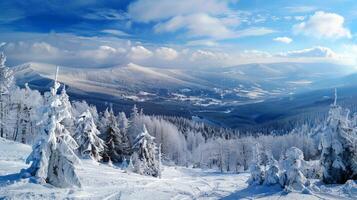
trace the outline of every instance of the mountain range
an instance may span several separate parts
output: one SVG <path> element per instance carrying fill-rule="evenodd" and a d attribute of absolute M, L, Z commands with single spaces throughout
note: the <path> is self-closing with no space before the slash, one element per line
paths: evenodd
<path fill-rule="evenodd" d="M 102 109 L 112 104 L 118 110 L 129 111 L 133 104 L 142 107 L 146 113 L 163 115 L 180 116 L 198 119 L 229 127 L 237 127 L 243 124 L 255 124 L 260 122 L 251 122 L 256 118 L 242 120 L 242 116 L 236 112 L 250 106 L 249 112 L 256 111 L 251 105 L 264 105 L 270 102 L 279 101 L 284 98 L 294 99 L 295 96 L 318 90 L 330 90 L 334 87 L 352 87 L 357 85 L 357 80 L 354 68 L 341 65 L 325 63 L 286 63 L 252 64 L 241 65 L 232 67 L 212 68 L 199 67 L 195 69 L 179 68 L 158 68 L 138 65 L 133 63 L 129 63 L 125 65 L 102 68 L 77 68 L 60 66 L 59 81 L 65 84 L 71 97 L 76 100 L 84 99 Z M 24 64 L 12 67 L 19 86 L 29 83 L 30 87 L 45 91 L 49 88 L 55 73 L 56 65 L 44 63 L 29 62 Z M 263 106 L 262 108 L 271 111 L 270 107 Z M 258 111 L 256 115 L 265 111 Z M 246 113 L 249 117 L 253 113 Z M 274 107 L 278 110 L 282 107 Z"/>

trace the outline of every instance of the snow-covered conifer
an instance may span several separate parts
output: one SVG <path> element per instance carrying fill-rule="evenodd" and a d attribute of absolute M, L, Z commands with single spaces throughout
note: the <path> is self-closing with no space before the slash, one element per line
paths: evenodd
<path fill-rule="evenodd" d="M 129 120 L 128 135 L 131 142 L 132 143 L 133 143 L 137 136 L 141 134 L 143 123 L 140 119 L 141 114 L 139 113 L 138 109 L 135 104 L 132 109 L 132 111 L 130 115 Z"/>
<path fill-rule="evenodd" d="M 280 184 L 288 191 L 304 191 L 308 185 L 309 183 L 308 181 L 302 172 L 302 163 L 304 158 L 303 153 L 301 150 L 295 147 L 291 147 L 291 148 L 287 150 L 286 155 L 285 165 L 286 167 L 280 176 Z"/>
<path fill-rule="evenodd" d="M 126 116 L 124 112 L 120 112 L 118 116 L 118 125 L 121 131 L 124 131 L 122 132 L 127 133 L 127 130 L 129 125 L 129 121 Z"/>
<path fill-rule="evenodd" d="M 250 177 L 248 181 L 248 183 L 252 185 L 257 184 L 261 184 L 265 181 L 264 180 L 265 173 L 262 167 L 256 163 L 255 163 L 251 165 L 249 169 L 250 171 Z"/>
<path fill-rule="evenodd" d="M 268 168 L 265 174 L 264 183 L 266 185 L 274 185 L 279 183 L 279 168 L 278 163 L 271 154 L 272 153 L 267 153 L 269 162 L 268 167 Z"/>
<path fill-rule="evenodd" d="M 337 100 L 337 94 L 335 90 L 335 99 L 334 103 L 330 108 L 328 117 L 324 128 L 320 145 L 321 151 L 321 156 L 320 161 L 322 168 L 322 178 L 323 182 L 332 184 L 333 183 L 345 183 L 349 179 L 357 179 L 357 151 L 356 146 L 357 136 L 355 128 L 351 127 L 351 123 L 348 116 L 349 112 L 348 110 L 345 110 L 336 104 Z"/>
<path fill-rule="evenodd" d="M 277 165 L 271 165 L 266 172 L 264 180 L 264 184 L 267 185 L 274 185 L 279 183 L 279 169 Z"/>
<path fill-rule="evenodd" d="M 134 166 L 135 170 L 135 172 L 143 175 L 147 175 L 151 176 L 158 177 L 160 173 L 159 164 L 157 160 L 156 143 L 155 145 L 154 138 L 148 132 L 145 126 L 145 124 L 142 129 L 142 134 L 138 135 L 134 142 L 133 146 L 133 150 L 137 155 L 137 159 L 135 156 L 133 159 Z"/>
<path fill-rule="evenodd" d="M 39 182 L 45 183 L 46 182 L 58 187 L 77 186 L 81 186 L 80 181 L 75 171 L 75 165 L 80 162 L 74 151 L 77 147 L 77 144 L 66 129 L 61 123 L 65 119 L 70 117 L 70 112 L 67 106 L 64 105 L 59 95 L 57 95 L 57 91 L 60 85 L 57 81 L 58 68 L 54 85 L 51 89 L 51 92 L 46 94 L 46 103 L 43 110 L 44 114 L 42 123 L 44 128 L 40 138 L 37 143 L 33 146 L 33 150 L 25 162 L 32 164 L 29 168 L 23 171 L 25 175 L 29 175 Z"/>
<path fill-rule="evenodd" d="M 86 111 L 79 117 L 77 121 L 76 126 L 77 127 L 75 132 L 74 137 L 77 142 L 79 146 L 78 151 L 81 156 L 86 158 L 90 157 L 92 159 L 96 161 L 100 161 L 102 157 L 102 155 L 104 151 L 104 141 L 98 137 L 100 133 L 95 124 L 92 116 L 89 110 Z"/>
<path fill-rule="evenodd" d="M 64 119 L 62 123 L 69 132 L 73 134 L 74 133 L 76 128 L 75 125 L 75 120 L 73 108 L 70 101 L 69 97 L 67 93 L 66 87 L 64 84 L 62 87 L 61 93 L 60 91 L 59 97 L 63 103 L 63 105 L 70 113 L 70 117 L 65 119 Z"/>
<path fill-rule="evenodd" d="M 249 184 L 261 184 L 264 182 L 265 172 L 261 165 L 262 161 L 261 154 L 260 148 L 261 150 L 260 144 L 256 143 L 258 144 L 255 144 L 255 148 L 253 150 L 253 159 L 252 163 L 250 167 L 250 173 L 251 175 L 248 181 Z"/>
<path fill-rule="evenodd" d="M 125 159 L 124 158 L 130 155 L 131 148 L 129 140 L 126 134 L 119 129 L 117 120 L 112 109 L 111 108 L 109 112 L 108 109 L 105 112 L 103 117 L 101 121 L 102 121 L 102 129 L 101 127 L 104 142 L 106 146 L 104 156 L 103 154 L 103 159 L 104 161 L 108 161 L 110 160 L 115 163 L 121 162 Z"/>

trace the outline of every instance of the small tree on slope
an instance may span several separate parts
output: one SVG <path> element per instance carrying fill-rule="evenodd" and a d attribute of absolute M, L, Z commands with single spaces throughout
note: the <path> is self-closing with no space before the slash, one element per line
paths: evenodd
<path fill-rule="evenodd" d="M 79 163 L 79 158 L 74 154 L 74 149 L 78 147 L 77 144 L 70 134 L 61 123 L 65 119 L 70 117 L 70 113 L 67 107 L 63 103 L 57 93 L 57 91 L 60 85 L 56 80 L 50 93 L 46 93 L 46 103 L 44 109 L 44 119 L 42 122 L 44 125 L 43 132 L 40 139 L 38 141 L 33 147 L 33 151 L 26 160 L 27 163 L 31 163 L 31 165 L 28 169 L 23 171 L 23 176 L 32 176 L 37 182 L 44 183 L 46 182 L 58 187 L 66 187 L 74 185 L 80 187 L 81 185 L 80 181 L 75 171 L 75 164 Z"/>
<path fill-rule="evenodd" d="M 348 117 L 349 110 L 344 110 L 336 104 L 336 96 L 335 101 L 333 105 L 331 105 L 327 121 L 325 126 L 323 130 L 323 133 L 320 145 L 321 151 L 322 151 L 320 161 L 322 168 L 323 173 L 322 178 L 323 182 L 330 184 L 337 183 L 343 184 L 349 179 L 357 180 L 357 167 L 356 134 L 356 130 L 351 127 L 351 123 Z"/>
<path fill-rule="evenodd" d="M 249 170 L 251 175 L 248 181 L 249 184 L 262 184 L 264 180 L 265 175 L 265 171 L 263 169 L 261 165 L 262 161 L 261 152 L 261 147 L 259 143 L 257 143 L 254 148 L 253 151 L 253 160 Z"/>
<path fill-rule="evenodd" d="M 156 145 L 154 141 L 154 137 L 150 136 L 144 124 L 143 129 L 141 134 L 137 136 L 133 145 L 134 155 L 137 155 L 137 159 L 135 156 L 133 159 L 134 164 L 135 168 L 135 172 L 140 174 L 152 176 L 156 177 L 160 176 L 160 166 L 156 158 L 156 149 L 157 151 Z"/>
<path fill-rule="evenodd" d="M 102 123 L 103 139 L 107 148 L 105 148 L 105 152 L 103 156 L 103 160 L 107 162 L 112 161 L 115 163 L 123 161 L 125 157 L 130 155 L 130 150 L 131 152 L 129 140 L 125 132 L 121 131 L 118 126 L 117 120 L 112 110 L 112 108 L 110 111 L 106 110 L 102 119 Z"/>
<path fill-rule="evenodd" d="M 92 116 L 89 110 L 87 110 L 79 116 L 79 118 L 77 121 L 77 126 L 74 137 L 77 142 L 79 146 L 78 151 L 80 155 L 81 156 L 85 158 L 90 158 L 96 161 L 100 161 L 102 157 L 101 155 L 103 154 L 104 150 L 104 141 L 98 137 L 100 133 L 95 124 Z"/>
<path fill-rule="evenodd" d="M 278 163 L 270 153 L 268 156 L 269 163 L 269 167 L 265 174 L 264 183 L 266 185 L 274 185 L 279 183 L 279 170 Z"/>
<path fill-rule="evenodd" d="M 286 151 L 286 159 L 282 162 L 285 162 L 284 166 L 286 167 L 284 172 L 281 174 L 280 179 L 280 184 L 286 187 L 284 188 L 288 191 L 304 191 L 308 185 L 309 183 L 305 176 L 303 175 L 301 166 L 304 158 L 303 153 L 301 150 L 295 147 L 292 147 Z"/>

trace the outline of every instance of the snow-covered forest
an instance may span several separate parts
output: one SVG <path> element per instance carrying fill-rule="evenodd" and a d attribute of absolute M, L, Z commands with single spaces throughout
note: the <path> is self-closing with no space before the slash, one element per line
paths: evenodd
<path fill-rule="evenodd" d="M 239 173 L 250 171 L 251 175 L 249 183 L 253 185 L 280 185 L 287 191 L 298 191 L 308 193 L 315 189 L 308 179 L 319 179 L 326 184 L 343 184 L 350 180 L 357 180 L 357 114 L 352 114 L 338 105 L 337 93 L 326 120 L 322 123 L 297 127 L 293 131 L 277 135 L 273 134 L 265 135 L 254 133 L 240 135 L 238 131 L 214 127 L 187 119 L 161 116 L 153 116 L 145 115 L 143 110 L 134 106 L 131 113 L 127 116 L 124 112 L 114 113 L 112 108 L 108 107 L 104 112 L 98 112 L 95 106 L 90 105 L 84 101 L 71 101 L 66 92 L 66 87 L 58 81 L 57 77 L 60 70 L 54 73 L 54 82 L 49 91 L 42 94 L 38 90 L 33 90 L 27 85 L 23 88 L 16 86 L 13 72 L 5 65 L 6 57 L 1 53 L 0 62 L 0 133 L 2 138 L 19 142 L 25 144 L 32 145 L 32 151 L 26 160 L 30 167 L 21 171 L 22 178 L 29 178 L 35 182 L 43 184 L 48 183 L 57 187 L 81 186 L 81 181 L 76 172 L 76 167 L 80 165 L 82 159 L 89 160 L 143 175 L 160 178 L 164 166 L 180 166 L 190 168 L 211 169 L 218 170 L 223 173 Z"/>

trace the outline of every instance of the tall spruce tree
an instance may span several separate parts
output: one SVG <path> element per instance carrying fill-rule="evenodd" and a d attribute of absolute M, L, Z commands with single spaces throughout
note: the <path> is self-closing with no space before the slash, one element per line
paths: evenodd
<path fill-rule="evenodd" d="M 357 180 L 357 158 L 356 139 L 357 141 L 356 129 L 351 126 L 351 122 L 349 119 L 349 111 L 345 110 L 341 107 L 337 105 L 337 93 L 335 90 L 335 99 L 334 104 L 331 105 L 329 112 L 328 118 L 323 130 L 323 133 L 320 145 L 321 151 L 321 155 L 320 162 L 323 169 L 321 170 L 323 171 L 322 178 L 323 182 L 331 184 L 338 183 L 343 184 L 349 179 Z"/>
<path fill-rule="evenodd" d="M 154 137 L 150 136 L 144 124 L 141 134 L 136 137 L 138 138 L 135 139 L 133 147 L 134 155 L 137 155 L 137 157 L 134 157 L 133 160 L 135 168 L 135 172 L 144 175 L 152 176 L 156 177 L 160 176 L 161 172 L 159 160 L 158 162 L 157 157 L 157 149 L 156 145 L 154 141 Z"/>
<path fill-rule="evenodd" d="M 131 152 L 129 139 L 125 133 L 119 129 L 117 120 L 112 109 L 108 110 L 108 108 L 105 112 L 103 117 L 101 121 L 102 127 L 101 129 L 103 133 L 103 139 L 105 143 L 106 147 L 105 152 L 103 156 L 103 160 L 107 162 L 111 161 L 115 163 L 117 162 L 121 162 L 125 159 L 124 158 L 129 156 Z"/>
<path fill-rule="evenodd" d="M 58 69 L 57 70 L 55 81 L 50 93 L 45 93 L 46 101 L 43 116 L 43 131 L 41 137 L 33 147 L 33 150 L 25 162 L 32 164 L 28 169 L 22 171 L 24 177 L 30 176 L 40 183 L 48 183 L 58 187 L 66 187 L 74 185 L 80 187 L 81 185 L 79 178 L 75 171 L 75 165 L 79 163 L 79 160 L 74 151 L 78 146 L 76 142 L 62 123 L 63 119 L 71 118 L 69 108 L 64 103 L 57 93 L 57 91 L 60 85 L 57 81 Z"/>
<path fill-rule="evenodd" d="M 83 113 L 79 117 L 76 124 L 76 130 L 74 136 L 74 137 L 77 142 L 79 146 L 78 151 L 79 155 L 85 158 L 90 158 L 96 161 L 100 161 L 104 152 L 105 146 L 104 141 L 100 138 L 98 136 L 100 133 L 95 124 L 92 116 L 89 110 L 88 110 Z"/>

